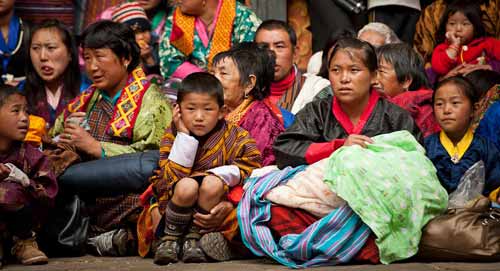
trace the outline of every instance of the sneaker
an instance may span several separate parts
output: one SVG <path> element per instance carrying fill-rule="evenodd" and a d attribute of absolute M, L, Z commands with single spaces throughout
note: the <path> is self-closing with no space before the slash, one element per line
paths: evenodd
<path fill-rule="evenodd" d="M 154 258 L 154 263 L 158 265 L 166 265 L 170 263 L 174 263 L 178 262 L 179 258 L 180 250 L 179 242 L 177 238 L 168 236 L 169 237 L 163 239 L 156 249 L 156 250 Z"/>
<path fill-rule="evenodd" d="M 227 261 L 234 258 L 234 256 L 227 240 L 226 240 L 221 232 L 211 232 L 202 236 L 200 240 L 200 246 L 204 253 L 210 258 L 216 261 Z"/>
<path fill-rule="evenodd" d="M 186 238 L 184 241 L 183 246 L 183 250 L 182 261 L 185 263 L 198 263 L 207 262 L 207 259 L 203 251 L 200 247 L 199 242 L 199 240 L 192 238 Z"/>
<path fill-rule="evenodd" d="M 123 229 L 117 229 L 107 232 L 103 233 L 99 235 L 88 239 L 87 244 L 90 248 L 90 251 L 94 251 L 96 255 L 103 256 L 127 256 L 128 246 L 128 235 L 127 230 Z"/>
<path fill-rule="evenodd" d="M 12 249 L 12 253 L 21 264 L 25 265 L 44 264 L 48 264 L 48 258 L 43 252 L 39 250 L 38 245 L 36 241 L 34 236 L 27 239 L 22 239 L 14 238 L 14 245 Z"/>

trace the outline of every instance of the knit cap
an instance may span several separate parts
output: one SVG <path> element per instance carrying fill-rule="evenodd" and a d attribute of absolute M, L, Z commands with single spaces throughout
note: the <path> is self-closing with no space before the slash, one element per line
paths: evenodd
<path fill-rule="evenodd" d="M 140 4 L 135 2 L 125 3 L 119 5 L 113 10 L 112 15 L 112 20 L 116 22 L 123 23 L 130 26 L 134 31 L 146 31 L 151 29 L 151 25 L 149 20 L 144 9 L 142 8 Z"/>

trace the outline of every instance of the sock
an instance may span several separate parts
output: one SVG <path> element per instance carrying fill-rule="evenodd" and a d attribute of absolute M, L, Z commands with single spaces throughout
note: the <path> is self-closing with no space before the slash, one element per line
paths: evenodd
<path fill-rule="evenodd" d="M 178 237 L 182 236 L 186 228 L 189 224 L 192 219 L 192 207 L 185 207 L 179 206 L 175 204 L 171 201 L 169 201 L 165 213 L 165 222 L 164 233 L 168 236 L 174 237 Z"/>

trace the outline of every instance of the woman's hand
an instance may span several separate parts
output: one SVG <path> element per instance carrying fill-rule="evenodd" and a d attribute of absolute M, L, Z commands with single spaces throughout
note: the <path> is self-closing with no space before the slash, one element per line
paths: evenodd
<path fill-rule="evenodd" d="M 216 230 L 220 227 L 225 219 L 234 208 L 230 202 L 226 201 L 222 201 L 210 210 L 210 214 L 206 214 L 194 213 L 194 224 L 202 228 L 202 233 L 212 232 Z"/>
<path fill-rule="evenodd" d="M 173 123 L 175 127 L 178 132 L 182 132 L 189 135 L 189 131 L 185 125 L 182 119 L 182 114 L 181 116 L 180 108 L 179 104 L 176 104 L 174 108 L 173 121 Z"/>
<path fill-rule="evenodd" d="M 100 158 L 102 154 L 101 146 L 99 141 L 95 140 L 89 133 L 78 124 L 70 122 L 66 122 L 65 127 L 63 132 L 60 136 L 59 142 L 62 143 L 69 144 L 74 146 L 80 150 L 89 154 L 96 158 Z"/>
<path fill-rule="evenodd" d="M 9 167 L 8 168 L 5 164 L 1 163 L 0 164 L 0 181 L 2 181 L 7 178 L 10 174 L 11 171 Z"/>
<path fill-rule="evenodd" d="M 359 135 L 351 134 L 353 135 L 349 135 L 345 141 L 343 146 L 346 146 L 359 145 L 364 148 L 368 147 L 367 146 L 367 144 L 371 144 L 375 142 L 371 139 L 371 138 L 364 135 Z"/>
<path fill-rule="evenodd" d="M 65 127 L 67 123 L 71 123 L 80 125 L 84 120 L 86 116 L 86 113 L 84 112 L 73 112 L 66 118 L 64 126 L 65 124 Z"/>

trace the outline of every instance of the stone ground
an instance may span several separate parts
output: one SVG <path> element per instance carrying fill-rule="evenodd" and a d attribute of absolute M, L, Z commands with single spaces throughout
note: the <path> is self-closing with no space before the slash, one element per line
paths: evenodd
<path fill-rule="evenodd" d="M 219 263 L 191 264 L 185 264 L 179 263 L 166 266 L 158 266 L 152 263 L 152 259 L 144 259 L 137 257 L 115 258 L 106 258 L 100 257 L 87 256 L 76 258 L 61 258 L 51 259 L 49 265 L 37 266 L 6 265 L 1 271 L 39 271 L 43 270 L 58 271 L 66 270 L 79 271 L 92 271 L 96 270 L 117 271 L 115 270 L 126 271 L 161 270 L 186 271 L 202 270 L 205 271 L 228 271 L 232 270 L 243 271 L 269 271 L 292 270 L 268 260 L 255 259 L 253 260 L 242 260 Z M 500 263 L 400 263 L 388 265 L 356 265 L 314 268 L 314 270 L 321 271 L 325 270 L 346 271 L 360 270 L 367 271 L 383 270 L 396 271 L 496 271 L 500 271 Z"/>

